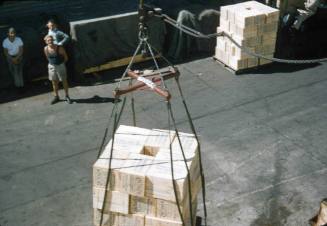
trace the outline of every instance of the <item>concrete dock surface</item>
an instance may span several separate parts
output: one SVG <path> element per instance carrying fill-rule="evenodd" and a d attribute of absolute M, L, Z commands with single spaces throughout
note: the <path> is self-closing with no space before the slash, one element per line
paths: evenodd
<path fill-rule="evenodd" d="M 209 57 L 178 65 L 181 74 L 180 82 L 201 142 L 203 164 L 206 181 L 206 203 L 208 211 L 208 226 L 301 226 L 308 225 L 308 220 L 317 213 L 320 201 L 327 196 L 327 63 L 308 65 L 290 65 L 276 64 L 241 75 L 235 75 Z M 97 86 L 75 86 L 70 89 L 70 95 L 74 102 L 71 106 L 63 101 L 50 106 L 51 91 L 0 104 L 0 226 L 92 226 L 92 165 L 96 161 L 99 148 L 113 105 L 112 92 L 118 83 L 105 83 Z M 169 129 L 166 104 L 161 97 L 150 91 L 138 91 L 134 93 L 136 109 L 136 119 L 138 127 Z M 190 132 L 188 121 L 174 80 L 169 80 L 166 85 L 172 94 L 172 105 L 179 131 Z M 129 99 L 119 124 L 132 125 L 132 117 Z M 197 215 L 203 217 L 203 206 L 200 198 Z M 60 93 L 63 99 L 63 89 Z"/>

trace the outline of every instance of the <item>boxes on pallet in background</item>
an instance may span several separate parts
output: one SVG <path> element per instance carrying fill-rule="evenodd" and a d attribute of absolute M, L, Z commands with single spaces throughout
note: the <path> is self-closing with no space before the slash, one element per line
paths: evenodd
<path fill-rule="evenodd" d="M 229 66 L 233 69 L 235 70 L 244 69 L 248 67 L 248 60 L 246 59 L 239 59 L 235 57 L 231 56 L 229 56 Z"/>
<path fill-rule="evenodd" d="M 261 58 L 259 61 L 260 65 L 263 65 L 268 64 L 272 62 L 271 60 L 266 60 L 268 59 Z M 274 56 L 272 55 L 268 55 L 269 58 L 272 58 Z"/>
<path fill-rule="evenodd" d="M 223 31 L 227 34 L 240 46 L 252 52 L 268 57 L 272 57 L 275 51 L 279 14 L 279 10 L 270 7 L 255 1 L 245 2 L 221 7 L 220 25 L 217 29 L 217 33 Z M 258 65 L 266 64 L 272 62 L 265 59 L 258 60 L 257 58 L 248 54 L 234 43 L 228 38 L 220 35 L 217 39 L 215 58 L 236 71 L 242 69 L 254 67 Z"/>
<path fill-rule="evenodd" d="M 179 133 L 179 140 L 175 132 L 164 130 L 149 130 L 135 127 L 121 126 L 116 130 L 113 148 L 111 152 L 112 141 L 110 141 L 103 152 L 100 157 L 93 166 L 93 194 L 94 224 L 99 226 L 101 213 L 103 212 L 103 219 L 104 225 L 116 226 L 117 225 L 121 226 L 138 225 L 142 226 L 173 225 L 182 225 L 182 220 L 180 216 L 172 182 L 173 178 L 176 186 L 176 194 L 178 198 L 179 209 L 187 226 L 191 223 L 191 214 L 195 222 L 197 203 L 197 195 L 201 187 L 201 182 L 197 140 L 195 139 L 194 135 L 185 133 Z M 172 178 L 171 169 L 171 156 L 170 145 L 172 149 L 172 153 L 174 173 Z M 107 181 L 110 166 L 110 183 Z M 192 208 L 190 211 L 190 202 Z"/>

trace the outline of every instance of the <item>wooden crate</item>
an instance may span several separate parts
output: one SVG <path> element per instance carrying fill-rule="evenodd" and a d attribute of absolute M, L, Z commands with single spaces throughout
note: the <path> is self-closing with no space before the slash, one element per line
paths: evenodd
<path fill-rule="evenodd" d="M 184 221 L 190 225 L 191 210 L 195 219 L 196 211 L 197 195 L 201 187 L 201 182 L 198 151 L 198 144 L 195 138 L 192 134 L 182 133 L 179 134 L 186 161 L 184 162 L 181 148 L 175 132 L 171 131 L 154 129 L 150 130 L 134 127 L 124 126 L 120 126 L 115 133 L 115 139 L 111 161 L 111 166 L 110 185 L 106 187 L 106 182 L 109 170 L 109 160 L 111 156 L 111 140 L 108 144 L 100 157 L 93 166 L 93 194 L 94 224 L 99 226 L 101 211 L 104 215 L 105 225 L 114 226 L 118 225 L 123 226 L 135 225 L 146 226 L 167 225 L 171 224 L 182 225 L 182 221 L 180 217 L 172 183 L 170 152 L 170 146 L 172 146 L 174 174 L 174 182 L 177 189 L 178 203 L 181 210 Z M 188 175 L 189 175 L 191 183 L 188 183 Z M 189 187 L 191 187 L 191 195 L 189 195 Z M 192 204 L 192 211 L 190 208 L 190 201 Z"/>
<path fill-rule="evenodd" d="M 279 12 L 278 10 L 255 1 L 248 1 L 242 3 L 231 5 L 221 7 L 220 25 L 217 29 L 217 32 L 223 31 L 226 33 L 241 46 L 246 48 L 251 51 L 266 56 L 273 56 L 275 49 L 276 39 L 278 26 Z M 228 67 L 237 73 L 237 71 L 255 67 L 259 65 L 263 65 L 271 62 L 264 59 L 258 60 L 254 57 L 248 54 L 229 39 L 226 37 L 217 37 L 217 44 L 214 58 L 221 62 Z"/>

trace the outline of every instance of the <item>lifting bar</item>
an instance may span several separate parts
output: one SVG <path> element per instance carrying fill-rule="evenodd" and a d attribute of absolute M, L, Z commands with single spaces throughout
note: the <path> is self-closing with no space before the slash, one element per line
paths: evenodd
<path fill-rule="evenodd" d="M 169 100 L 171 97 L 170 93 L 166 90 L 164 90 L 157 86 L 156 83 L 158 83 L 163 80 L 166 80 L 172 78 L 178 78 L 180 74 L 177 68 L 171 66 L 168 70 L 160 72 L 154 72 L 150 74 L 146 74 L 135 71 L 128 71 L 127 73 L 130 78 L 138 80 L 140 82 L 131 85 L 125 88 L 117 88 L 113 93 L 114 97 L 118 97 L 125 94 L 132 92 L 146 86 L 150 87 L 152 90 L 167 100 Z M 147 77 L 152 77 L 149 79 L 145 78 Z M 162 77 L 158 77 L 159 74 Z"/>

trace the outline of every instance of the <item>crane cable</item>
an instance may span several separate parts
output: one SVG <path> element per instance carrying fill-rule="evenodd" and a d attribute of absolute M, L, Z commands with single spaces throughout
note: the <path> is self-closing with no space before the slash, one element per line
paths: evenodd
<path fill-rule="evenodd" d="M 257 53 L 254 52 L 250 50 L 246 47 L 241 45 L 236 41 L 233 39 L 231 35 L 224 31 L 219 32 L 210 34 L 204 34 L 198 31 L 184 25 L 178 22 L 167 15 L 165 14 L 155 14 L 155 16 L 163 19 L 163 21 L 173 26 L 179 30 L 193 37 L 198 38 L 209 39 L 218 37 L 222 36 L 227 38 L 234 44 L 243 51 L 247 54 L 254 57 L 268 60 L 281 63 L 296 64 L 309 64 L 325 62 L 327 61 L 327 58 L 315 59 L 294 60 L 286 59 L 282 59 L 274 57 L 270 57 Z"/>

